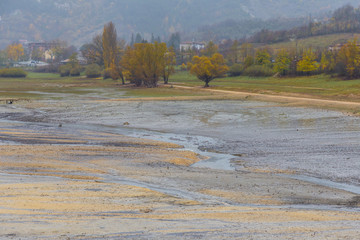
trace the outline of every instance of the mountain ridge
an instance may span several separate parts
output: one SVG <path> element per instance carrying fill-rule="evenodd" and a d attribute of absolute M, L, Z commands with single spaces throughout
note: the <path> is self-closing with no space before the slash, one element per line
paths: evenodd
<path fill-rule="evenodd" d="M 146 38 L 150 38 L 151 34 L 158 35 L 164 38 L 175 31 L 185 32 L 194 31 L 201 26 L 213 24 L 231 19 L 240 20 L 256 18 L 265 19 L 277 17 L 303 17 L 309 14 L 316 14 L 330 11 L 347 3 L 358 3 L 354 0 L 341 0 L 337 1 L 321 0 L 227 0 L 220 1 L 208 0 L 114 0 L 0 0 L 0 48 L 20 39 L 26 39 L 32 41 L 62 39 L 78 46 L 91 40 L 92 36 L 100 31 L 106 22 L 113 21 L 117 27 L 119 36 L 128 40 L 132 33 L 140 33 Z"/>

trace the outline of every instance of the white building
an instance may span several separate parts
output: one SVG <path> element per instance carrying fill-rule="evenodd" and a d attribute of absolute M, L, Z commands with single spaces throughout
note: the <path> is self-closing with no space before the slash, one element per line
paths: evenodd
<path fill-rule="evenodd" d="M 180 44 L 180 51 L 183 51 L 181 52 L 187 51 L 191 49 L 192 50 L 198 50 L 198 51 L 205 48 L 205 43 L 201 42 L 196 42 L 192 41 L 194 42 L 185 42 Z"/>
<path fill-rule="evenodd" d="M 13 66 L 17 67 L 44 67 L 49 65 L 48 63 L 40 61 L 30 60 L 28 61 L 19 62 Z"/>

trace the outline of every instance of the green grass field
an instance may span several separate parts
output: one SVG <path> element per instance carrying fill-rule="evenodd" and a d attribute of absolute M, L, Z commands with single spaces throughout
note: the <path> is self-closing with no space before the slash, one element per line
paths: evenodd
<path fill-rule="evenodd" d="M 210 84 L 211 88 L 216 89 L 251 92 L 257 93 L 278 94 L 289 94 L 306 95 L 319 98 L 343 100 L 360 100 L 360 79 L 356 80 L 344 80 L 326 75 L 315 75 L 317 76 L 301 77 L 289 77 L 285 78 L 269 77 L 258 77 L 256 78 L 243 76 L 237 77 L 220 78 L 213 80 Z M 187 72 L 179 72 L 171 77 L 170 84 L 179 84 L 189 86 L 201 86 L 204 84 L 194 76 L 191 75 Z"/>
<path fill-rule="evenodd" d="M 62 93 L 85 94 L 84 88 L 92 89 L 93 88 L 95 89 L 101 87 L 112 87 L 118 83 L 109 80 L 95 79 L 88 79 L 80 77 L 69 77 L 61 78 L 58 74 L 44 73 L 34 73 L 30 72 L 26 78 L 0 78 L 0 99 L 7 98 L 33 99 L 40 98 L 44 96 L 41 92 L 54 93 Z"/>
<path fill-rule="evenodd" d="M 60 78 L 57 74 L 29 73 L 28 78 L 0 78 L 0 99 L 6 99 L 10 98 L 19 99 L 40 99 L 47 96 L 41 93 L 51 93 L 82 94 L 95 93 L 99 91 L 109 89 L 107 96 L 111 98 L 119 97 L 126 98 L 163 97 L 186 96 L 209 96 L 211 93 L 204 91 L 202 87 L 205 84 L 192 75 L 185 71 L 179 71 L 171 77 L 168 87 L 150 88 L 134 88 L 127 84 L 124 88 L 119 81 L 96 79 L 89 79 L 82 77 L 72 77 Z M 210 82 L 211 89 L 215 89 L 247 92 L 278 95 L 294 95 L 318 98 L 340 100 L 360 101 L 360 79 L 356 80 L 344 80 L 326 75 L 315 75 L 317 76 L 285 78 L 268 77 L 264 78 L 260 77 L 255 78 L 243 76 L 216 79 Z M 172 85 L 176 85 L 191 86 L 196 88 L 187 90 L 170 87 Z M 123 94 L 117 94 L 117 88 Z"/>
<path fill-rule="evenodd" d="M 201 89 L 195 90 L 183 90 L 167 87 L 162 87 L 149 89 L 147 88 L 135 88 L 128 85 L 123 86 L 120 81 L 114 81 L 110 79 L 104 80 L 102 78 L 94 79 L 88 79 L 84 77 L 67 77 L 61 78 L 58 74 L 40 73 L 34 73 L 30 72 L 26 78 L 0 78 L 0 99 L 39 99 L 49 97 L 49 95 L 44 95 L 43 93 L 76 94 L 83 95 L 91 93 L 95 94 L 100 91 L 102 96 L 104 96 L 104 92 L 108 92 L 105 96 L 111 98 L 135 98 L 158 97 L 189 96 L 207 96 L 212 94 L 202 91 Z M 118 93 L 117 89 L 123 93 Z"/>

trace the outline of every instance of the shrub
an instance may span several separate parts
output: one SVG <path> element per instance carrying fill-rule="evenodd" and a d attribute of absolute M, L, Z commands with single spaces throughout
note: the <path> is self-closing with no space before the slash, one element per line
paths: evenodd
<path fill-rule="evenodd" d="M 228 72 L 228 75 L 232 77 L 239 76 L 242 74 L 243 70 L 243 69 L 242 65 L 238 64 L 235 64 L 231 66 Z"/>
<path fill-rule="evenodd" d="M 143 81 L 139 79 L 130 79 L 130 83 L 136 85 L 134 86 L 140 87 L 143 83 Z"/>
<path fill-rule="evenodd" d="M 257 77 L 264 77 L 273 76 L 274 74 L 274 73 L 273 69 L 265 65 L 254 65 L 245 69 L 244 74 L 244 75 L 248 76 Z"/>
<path fill-rule="evenodd" d="M 70 75 L 70 70 L 71 70 L 70 66 L 66 65 L 61 66 L 59 68 L 59 72 L 61 77 L 66 77 Z"/>
<path fill-rule="evenodd" d="M 27 74 L 23 69 L 19 68 L 9 68 L 5 69 L 1 69 L 0 72 L 0 77 L 11 78 L 23 78 L 27 76 Z"/>
<path fill-rule="evenodd" d="M 187 69 L 187 67 L 183 62 L 180 68 L 182 72 L 183 71 L 186 71 Z"/>
<path fill-rule="evenodd" d="M 33 72 L 44 73 L 56 73 L 60 70 L 59 69 L 58 65 L 53 64 L 49 64 L 51 65 L 45 66 L 37 67 L 33 69 Z"/>
<path fill-rule="evenodd" d="M 70 71 L 70 76 L 80 76 L 81 70 L 81 68 L 77 67 L 73 67 L 75 68 L 71 68 Z"/>
<path fill-rule="evenodd" d="M 97 64 L 92 64 L 88 66 L 87 67 L 85 73 L 85 75 L 89 78 L 97 78 L 101 76 L 101 67 Z"/>

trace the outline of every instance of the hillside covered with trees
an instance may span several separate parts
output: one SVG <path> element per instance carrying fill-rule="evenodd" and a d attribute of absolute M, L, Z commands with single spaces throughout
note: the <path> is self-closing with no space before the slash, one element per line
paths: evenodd
<path fill-rule="evenodd" d="M 337 1 L 321 0 L 309 0 L 305 1 L 299 0 L 280 0 L 275 2 L 267 0 L 226 0 L 222 1 L 208 0 L 170 0 L 166 1 L 160 0 L 89 0 L 85 1 L 77 0 L 1 0 L 0 5 L 0 47 L 2 48 L 14 41 L 25 39 L 32 41 L 59 39 L 66 40 L 78 46 L 86 42 L 96 33 L 101 32 L 104 22 L 113 21 L 117 28 L 120 37 L 130 40 L 131 33 L 140 33 L 149 39 L 152 33 L 157 36 L 164 38 L 175 32 L 190 32 L 201 26 L 223 22 L 232 19 L 236 21 L 255 18 L 264 19 L 280 17 L 304 17 L 311 13 L 316 14 L 322 12 L 328 12 L 347 3 L 357 4 L 356 0 L 341 0 Z"/>
<path fill-rule="evenodd" d="M 347 33 L 360 33 L 360 7 L 356 8 L 350 5 L 346 5 L 342 7 L 334 11 L 334 12 L 329 18 L 322 21 L 314 21 L 311 19 L 309 19 L 308 23 L 298 27 L 293 28 L 289 30 L 272 31 L 264 29 L 260 31 L 248 39 L 247 41 L 259 43 L 266 43 L 266 44 L 286 41 L 290 39 L 298 39 L 311 37 L 316 36 L 320 36 L 332 34 Z"/>

